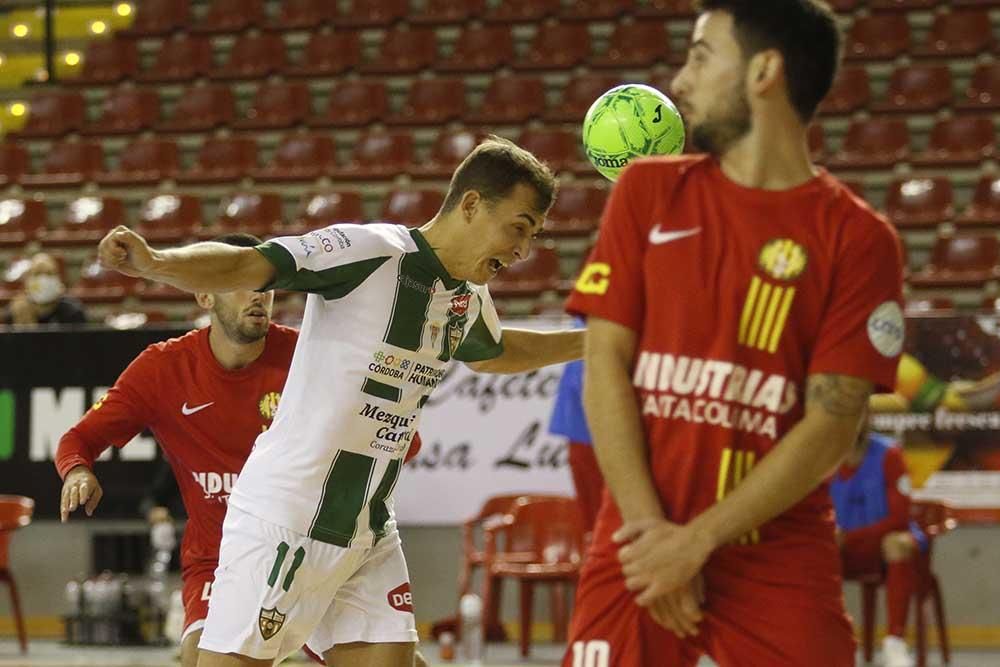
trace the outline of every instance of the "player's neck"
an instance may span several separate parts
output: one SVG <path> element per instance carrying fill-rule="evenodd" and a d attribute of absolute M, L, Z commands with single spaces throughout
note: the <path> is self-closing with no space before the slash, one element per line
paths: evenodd
<path fill-rule="evenodd" d="M 209 344 L 214 357 L 223 368 L 231 371 L 243 368 L 251 364 L 263 353 L 266 342 L 266 338 L 247 344 L 235 342 L 228 338 L 221 327 L 213 326 L 209 332 Z"/>
<path fill-rule="evenodd" d="M 419 228 L 419 230 L 449 275 L 456 280 L 462 280 L 461 260 L 463 256 L 463 248 L 468 245 L 468 239 L 449 230 L 453 223 L 447 216 L 438 216 Z"/>
<path fill-rule="evenodd" d="M 720 167 L 727 178 L 744 187 L 779 191 L 794 188 L 812 179 L 818 174 L 818 170 L 810 161 L 805 129 L 797 122 L 772 116 L 770 121 L 756 118 L 752 129 L 719 157 Z"/>

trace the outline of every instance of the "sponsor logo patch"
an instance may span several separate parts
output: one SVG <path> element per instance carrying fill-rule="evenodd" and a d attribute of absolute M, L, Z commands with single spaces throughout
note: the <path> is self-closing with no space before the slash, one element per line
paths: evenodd
<path fill-rule="evenodd" d="M 471 299 L 471 293 L 467 293 L 465 294 L 459 294 L 452 297 L 448 314 L 458 317 L 464 316 L 468 310 Z"/>
<path fill-rule="evenodd" d="M 610 283 L 611 268 L 609 264 L 600 262 L 596 262 L 589 264 L 584 268 L 575 285 L 575 290 L 583 294 L 604 295 L 608 290 Z"/>
<path fill-rule="evenodd" d="M 400 612 L 413 613 L 412 600 L 412 596 L 409 582 L 404 583 L 388 592 L 387 596 L 387 600 L 390 606 Z"/>
<path fill-rule="evenodd" d="M 903 313 L 898 303 L 894 301 L 886 301 L 874 309 L 867 322 L 867 330 L 870 341 L 875 349 L 884 356 L 889 357 L 898 356 L 902 350 L 905 332 Z"/>
<path fill-rule="evenodd" d="M 793 281 L 800 277 L 808 264 L 808 254 L 803 246 L 787 238 L 769 240 L 761 250 L 758 259 L 758 266 L 765 273 L 776 280 Z"/>
<path fill-rule="evenodd" d="M 258 623 L 259 629 L 264 640 L 268 640 L 277 634 L 283 625 L 286 615 L 279 612 L 274 608 L 269 609 L 261 608 L 258 619 Z"/>

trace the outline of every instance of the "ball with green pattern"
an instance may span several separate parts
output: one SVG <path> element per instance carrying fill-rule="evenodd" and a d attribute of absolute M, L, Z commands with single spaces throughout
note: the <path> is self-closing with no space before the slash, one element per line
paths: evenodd
<path fill-rule="evenodd" d="M 583 142 L 587 157 L 599 172 L 613 182 L 629 162 L 636 157 L 679 154 L 683 151 L 685 136 L 683 121 L 673 102 L 657 89 L 641 84 L 626 84 L 612 88 L 598 98 L 587 112 L 583 126 Z"/>

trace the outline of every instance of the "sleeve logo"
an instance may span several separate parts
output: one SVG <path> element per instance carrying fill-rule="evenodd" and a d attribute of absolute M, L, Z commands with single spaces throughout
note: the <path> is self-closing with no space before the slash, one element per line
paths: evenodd
<path fill-rule="evenodd" d="M 611 268 L 609 264 L 600 262 L 595 262 L 589 264 L 584 268 L 575 285 L 575 290 L 583 294 L 605 295 L 609 287 L 610 283 Z"/>
<path fill-rule="evenodd" d="M 879 353 L 886 357 L 895 357 L 901 353 L 904 339 L 904 322 L 902 310 L 896 301 L 885 301 L 873 310 L 867 322 L 867 330 L 870 342 Z"/>

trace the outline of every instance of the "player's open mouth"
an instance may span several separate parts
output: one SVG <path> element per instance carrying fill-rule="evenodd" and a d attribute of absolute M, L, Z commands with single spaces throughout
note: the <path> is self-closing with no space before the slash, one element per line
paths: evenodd
<path fill-rule="evenodd" d="M 491 258 L 489 261 L 489 266 L 493 274 L 499 273 L 498 272 L 507 265 L 497 258 Z"/>
<path fill-rule="evenodd" d="M 267 320 L 267 313 L 263 310 L 252 310 L 247 312 L 247 316 L 253 319 L 263 320 Z"/>

